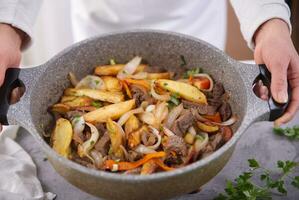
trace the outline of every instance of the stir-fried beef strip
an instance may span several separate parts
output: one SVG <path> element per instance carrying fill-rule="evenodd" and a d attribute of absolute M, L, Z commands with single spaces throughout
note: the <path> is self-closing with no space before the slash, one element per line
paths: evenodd
<path fill-rule="evenodd" d="M 108 153 L 110 145 L 110 138 L 108 133 L 106 132 L 104 132 L 104 133 L 100 139 L 99 139 L 95 145 L 95 149 L 100 152 L 103 156 L 106 156 Z"/>
<path fill-rule="evenodd" d="M 232 115 L 232 110 L 230 104 L 226 102 L 223 102 L 220 108 L 219 107 L 219 112 L 221 116 L 221 119 L 224 121 L 228 120 Z"/>
<path fill-rule="evenodd" d="M 184 108 L 189 109 L 196 109 L 199 114 L 204 115 L 214 115 L 216 113 L 217 107 L 210 105 L 201 104 L 193 102 L 186 100 L 182 100 L 182 101 Z"/>
<path fill-rule="evenodd" d="M 179 165 L 183 163 L 183 157 L 186 157 L 187 155 L 187 146 L 183 139 L 183 138 L 180 137 L 175 135 L 167 138 L 166 141 L 163 142 L 163 148 L 164 150 L 167 154 L 167 156 L 165 160 L 165 163 L 169 165 Z"/>
<path fill-rule="evenodd" d="M 145 101 L 149 102 L 150 104 L 154 102 L 154 99 L 150 96 L 148 92 L 144 87 L 136 85 L 132 85 L 131 88 L 132 95 L 136 102 L 135 102 L 137 107 L 141 105 L 142 102 Z"/>
<path fill-rule="evenodd" d="M 190 110 L 186 110 L 186 111 L 182 113 L 178 119 L 176 119 L 171 129 L 177 136 L 184 137 L 188 129 L 188 128 L 192 126 L 195 120 L 194 116 L 193 115 Z"/>

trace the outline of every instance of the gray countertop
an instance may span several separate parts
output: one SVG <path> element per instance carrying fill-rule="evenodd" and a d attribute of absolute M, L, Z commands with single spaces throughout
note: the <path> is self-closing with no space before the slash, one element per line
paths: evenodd
<path fill-rule="evenodd" d="M 260 122 L 253 125 L 245 132 L 240 140 L 230 161 L 218 175 L 206 185 L 202 187 L 200 192 L 193 194 L 188 194 L 175 198 L 175 200 L 196 199 L 213 199 L 217 193 L 223 192 L 227 178 L 232 180 L 244 171 L 248 170 L 247 158 L 256 158 L 264 166 L 270 168 L 276 165 L 276 160 L 294 160 L 299 161 L 299 141 L 291 141 L 282 137 L 274 135 L 272 132 L 272 123 L 268 122 Z M 70 184 L 55 172 L 55 171 L 46 159 L 38 144 L 34 140 L 32 136 L 25 129 L 20 129 L 16 140 L 32 157 L 37 166 L 38 172 L 38 176 L 42 184 L 44 191 L 57 194 L 56 200 L 94 200 L 99 199 L 80 190 Z M 287 197 L 274 195 L 274 199 L 299 199 L 299 190 L 294 189 L 290 184 L 286 184 L 289 192 Z M 291 126 L 295 124 L 299 124 L 299 113 L 296 117 L 288 126 Z"/>

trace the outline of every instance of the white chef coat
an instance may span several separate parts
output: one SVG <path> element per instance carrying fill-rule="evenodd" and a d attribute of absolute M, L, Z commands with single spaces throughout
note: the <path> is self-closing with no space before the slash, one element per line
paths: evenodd
<path fill-rule="evenodd" d="M 71 12 L 73 31 L 75 41 L 79 41 L 98 34 L 122 30 L 139 29 L 149 28 L 147 29 L 157 29 L 178 32 L 197 37 L 206 41 L 221 49 L 224 49 L 226 36 L 226 0 L 151 0 L 88 0 L 77 0 L 71 2 L 72 7 Z"/>
<path fill-rule="evenodd" d="M 147 28 L 167 30 L 189 34 L 207 41 L 222 49 L 224 44 L 226 21 L 225 22 L 226 15 L 225 0 L 126 0 L 71 0 L 72 11 L 72 25 L 76 41 L 86 38 L 92 35 L 109 32 L 117 30 L 125 30 L 139 28 Z M 240 21 L 242 33 L 250 48 L 254 47 L 252 40 L 254 34 L 258 27 L 266 21 L 272 18 L 279 18 L 287 22 L 291 31 L 290 18 L 290 11 L 284 0 L 230 0 Z M 0 23 L 8 23 L 24 31 L 31 39 L 32 35 L 32 29 L 41 0 L 0 0 Z"/>

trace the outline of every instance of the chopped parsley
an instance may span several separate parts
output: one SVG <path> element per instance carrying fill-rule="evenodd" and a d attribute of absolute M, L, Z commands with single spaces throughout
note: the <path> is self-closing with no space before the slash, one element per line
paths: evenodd
<path fill-rule="evenodd" d="M 114 59 L 110 59 L 110 65 L 115 65 L 116 63 Z"/>
<path fill-rule="evenodd" d="M 92 106 L 98 108 L 102 107 L 102 103 L 99 101 L 93 101 L 91 104 Z"/>
<path fill-rule="evenodd" d="M 183 76 L 185 78 L 189 78 L 191 75 L 191 78 L 194 74 L 203 73 L 203 72 L 202 68 L 198 67 L 196 68 L 194 68 L 186 71 Z"/>
<path fill-rule="evenodd" d="M 101 82 L 99 80 L 95 80 L 95 84 L 97 85 Z"/>
<path fill-rule="evenodd" d="M 275 127 L 273 128 L 273 132 L 278 135 L 285 136 L 290 139 L 292 140 L 297 139 L 299 139 L 299 125 L 295 126 L 291 127 L 293 128 L 287 127 L 288 128 Z"/>

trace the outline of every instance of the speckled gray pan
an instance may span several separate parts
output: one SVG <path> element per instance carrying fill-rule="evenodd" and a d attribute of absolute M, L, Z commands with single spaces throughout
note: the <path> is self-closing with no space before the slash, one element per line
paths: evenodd
<path fill-rule="evenodd" d="M 269 115 L 268 103 L 261 100 L 254 95 L 251 88 L 253 81 L 259 73 L 258 65 L 250 65 L 242 64 L 230 58 L 221 51 L 206 43 L 195 38 L 179 34 L 159 31 L 139 30 L 98 36 L 73 45 L 60 53 L 43 65 L 30 69 L 23 69 L 20 74 L 20 78 L 25 84 L 27 89 L 24 96 L 20 102 L 10 107 L 8 115 L 10 124 L 19 124 L 28 130 L 36 139 L 43 149 L 52 164 L 59 174 L 80 189 L 97 196 L 108 199 L 164 199 L 193 191 L 209 181 L 222 169 L 229 159 L 240 136 L 252 122 L 267 119 Z M 110 58 L 115 58 L 117 62 L 123 63 L 131 59 L 135 55 L 140 55 L 151 65 L 161 66 L 170 71 L 182 71 L 180 55 L 184 56 L 187 63 L 186 68 L 201 67 L 216 80 L 222 82 L 231 96 L 231 103 L 233 110 L 239 117 L 239 121 L 233 127 L 235 134 L 231 140 L 213 154 L 197 162 L 176 170 L 144 176 L 134 175 L 123 175 L 89 169 L 64 158 L 55 153 L 42 137 L 45 127 L 49 126 L 52 119 L 47 112 L 47 108 L 58 100 L 64 89 L 70 84 L 66 77 L 69 72 L 73 72 L 80 78 L 92 72 L 95 66 L 107 63 Z"/>

